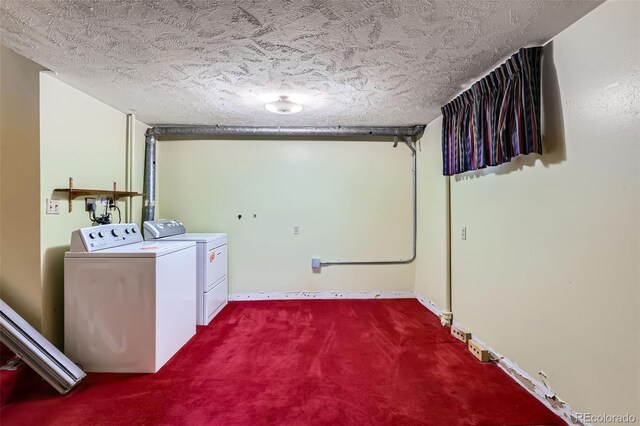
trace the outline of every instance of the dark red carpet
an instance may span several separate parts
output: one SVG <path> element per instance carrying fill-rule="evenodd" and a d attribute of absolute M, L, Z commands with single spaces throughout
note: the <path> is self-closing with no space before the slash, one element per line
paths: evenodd
<path fill-rule="evenodd" d="M 464 344 L 452 338 L 435 317 L 414 299 L 398 300 L 326 300 L 239 302 L 230 303 L 210 326 L 199 328 L 197 335 L 156 374 L 91 374 L 68 395 L 63 397 L 26 367 L 16 372 L 2 372 L 2 405 L 0 419 L 1 425 L 249 425 L 266 424 L 289 425 L 341 424 L 356 425 L 389 424 L 468 425 L 538 425 L 564 423 L 494 365 L 481 364 L 467 351 Z"/>

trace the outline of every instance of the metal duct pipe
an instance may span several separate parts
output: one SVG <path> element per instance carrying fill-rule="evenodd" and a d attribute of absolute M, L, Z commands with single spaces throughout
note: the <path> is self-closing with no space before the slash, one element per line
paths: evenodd
<path fill-rule="evenodd" d="M 412 157 L 413 179 L 413 248 L 412 255 L 409 259 L 401 260 L 379 261 L 332 261 L 320 262 L 319 266 L 344 265 L 380 265 L 403 264 L 409 264 L 415 260 L 417 253 L 417 163 L 416 150 L 410 137 L 405 137 L 404 142 L 411 151 Z M 394 147 L 397 147 L 397 138 L 394 142 Z"/>
<path fill-rule="evenodd" d="M 152 132 L 150 127 L 145 134 L 145 155 L 144 172 L 143 191 L 144 195 L 143 218 L 143 222 L 149 220 L 154 220 L 155 210 L 155 195 L 156 173 L 156 135 Z"/>
<path fill-rule="evenodd" d="M 383 136 L 403 137 L 407 140 L 415 139 L 422 134 L 426 126 L 421 125 L 398 127 L 371 127 L 349 126 L 319 127 L 260 127 L 238 126 L 160 126 L 147 129 L 145 141 L 145 160 L 143 189 L 144 195 L 143 221 L 154 220 L 155 209 L 156 149 L 157 136 L 247 136 L 251 137 L 258 136 L 325 137 Z M 414 153 L 414 171 L 415 169 L 415 150 L 408 144 Z"/>
<path fill-rule="evenodd" d="M 426 126 L 422 125 L 399 127 L 370 127 L 348 126 L 322 127 L 260 127 L 238 126 L 219 126 L 162 126 L 149 129 L 155 136 L 183 135 L 188 136 L 285 136 L 318 137 L 369 136 L 383 136 L 416 137 L 422 133 Z"/>

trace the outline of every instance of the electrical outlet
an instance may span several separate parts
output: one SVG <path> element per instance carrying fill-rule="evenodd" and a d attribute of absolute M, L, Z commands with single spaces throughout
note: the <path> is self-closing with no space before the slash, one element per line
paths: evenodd
<path fill-rule="evenodd" d="M 294 235 L 298 235 L 300 232 L 300 226 L 298 225 L 294 225 L 293 228 L 293 233 Z"/>
<path fill-rule="evenodd" d="M 477 342 L 469 339 L 468 344 L 468 349 L 476 358 L 482 362 L 489 362 L 490 358 L 489 355 L 489 351 L 483 346 Z"/>
<path fill-rule="evenodd" d="M 466 240 L 467 238 L 467 228 L 466 226 L 462 226 L 461 231 L 461 238 L 462 240 Z"/>
<path fill-rule="evenodd" d="M 470 341 L 472 336 L 471 333 L 466 331 L 459 327 L 453 326 L 451 328 L 451 334 L 456 338 L 466 343 Z"/>
<path fill-rule="evenodd" d="M 85 212 L 89 212 L 96 211 L 96 202 L 95 198 L 91 198 L 87 197 L 86 199 L 85 197 Z"/>
<path fill-rule="evenodd" d="M 59 208 L 59 200 L 46 199 L 46 214 L 54 215 L 58 215 L 60 211 Z"/>

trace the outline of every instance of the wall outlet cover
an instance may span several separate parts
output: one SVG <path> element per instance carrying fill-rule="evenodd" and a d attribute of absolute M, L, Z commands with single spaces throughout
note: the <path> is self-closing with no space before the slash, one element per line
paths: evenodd
<path fill-rule="evenodd" d="M 59 200 L 46 199 L 46 214 L 58 215 L 60 213 Z"/>

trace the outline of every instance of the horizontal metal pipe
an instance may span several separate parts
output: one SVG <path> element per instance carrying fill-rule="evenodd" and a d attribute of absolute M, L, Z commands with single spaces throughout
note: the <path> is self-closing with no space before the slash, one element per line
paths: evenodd
<path fill-rule="evenodd" d="M 150 128 L 149 132 L 156 136 L 174 136 L 178 135 L 187 136 L 294 136 L 308 137 L 317 136 L 330 137 L 353 136 L 383 136 L 416 137 L 422 133 L 426 126 L 421 125 L 398 127 L 377 127 L 355 126 L 311 127 L 262 127 L 240 126 L 219 126 L 161 126 Z"/>
<path fill-rule="evenodd" d="M 213 126 L 158 126 L 147 129 L 145 144 L 145 164 L 143 190 L 145 194 L 143 216 L 143 220 L 153 220 L 155 212 L 156 156 L 156 143 L 159 136 L 279 136 L 302 137 L 334 137 L 377 136 L 403 137 L 407 145 L 412 151 L 414 158 L 414 223 L 416 218 L 415 205 L 416 190 L 415 173 L 415 150 L 409 142 L 419 137 L 424 131 L 425 125 L 393 127 L 343 126 L 323 127 L 312 126 L 304 127 L 280 127 L 222 126 L 217 125 Z M 415 223 L 414 226 L 414 256 L 407 261 L 373 262 L 373 264 L 402 263 L 411 263 L 415 257 Z M 343 262 L 325 262 L 326 265 L 333 264 L 347 264 Z M 353 262 L 349 264 L 370 264 Z"/>
<path fill-rule="evenodd" d="M 409 264 L 415 260 L 417 253 L 417 161 L 416 150 L 411 144 L 410 138 L 406 137 L 404 141 L 407 146 L 411 151 L 412 156 L 413 178 L 413 252 L 411 258 L 403 260 L 379 261 L 332 261 L 320 262 L 320 266 L 343 265 L 381 265 L 404 264 Z"/>

